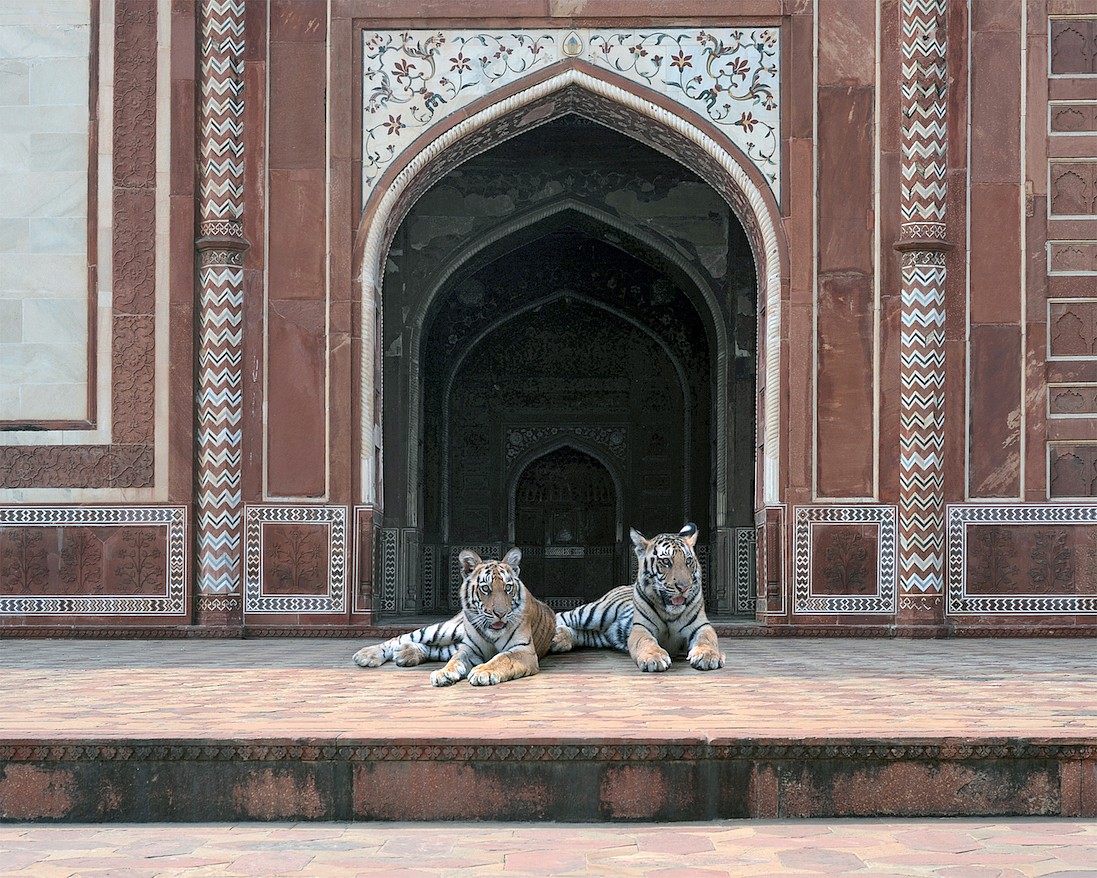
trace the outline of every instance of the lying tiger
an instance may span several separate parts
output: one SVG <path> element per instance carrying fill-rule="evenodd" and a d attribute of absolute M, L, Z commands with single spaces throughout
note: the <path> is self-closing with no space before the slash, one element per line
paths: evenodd
<path fill-rule="evenodd" d="M 552 652 L 566 652 L 577 646 L 608 647 L 628 652 L 642 672 L 665 671 L 671 664 L 671 654 L 685 652 L 692 667 L 701 671 L 723 667 L 725 656 L 720 652 L 717 636 L 705 613 L 700 566 L 694 550 L 698 534 L 697 526 L 690 521 L 676 534 L 660 534 L 649 540 L 635 529 L 629 531 L 639 562 L 635 585 L 614 588 L 597 600 L 557 614 Z"/>
<path fill-rule="evenodd" d="M 361 667 L 377 667 L 392 659 L 399 666 L 413 666 L 425 661 L 447 661 L 446 666 L 431 673 L 432 686 L 447 686 L 467 677 L 472 686 L 492 685 L 538 673 L 539 659 L 548 653 L 553 639 L 555 620 L 553 611 L 529 592 L 519 577 L 521 552 L 513 547 L 501 561 L 483 560 L 474 552 L 466 550 L 459 554 L 463 575 L 460 596 L 462 610 L 451 619 L 404 634 L 358 651 L 352 659 Z"/>

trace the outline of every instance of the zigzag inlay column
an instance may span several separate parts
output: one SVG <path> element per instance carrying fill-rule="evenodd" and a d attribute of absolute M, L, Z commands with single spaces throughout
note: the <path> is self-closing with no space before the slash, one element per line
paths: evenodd
<path fill-rule="evenodd" d="M 244 19 L 243 0 L 201 0 L 200 189 L 199 197 L 200 235 L 196 243 L 200 256 L 197 415 L 198 472 L 198 621 L 226 621 L 239 616 L 241 585 L 242 502 L 241 473 L 243 251 L 248 247 L 243 235 L 243 87 Z"/>
<path fill-rule="evenodd" d="M 900 432 L 900 493 L 898 531 L 899 571 L 899 618 L 901 624 L 935 624 L 941 622 L 943 603 L 944 526 L 943 508 L 945 251 L 949 248 L 946 238 L 947 109 L 946 0 L 903 0 L 900 13 L 902 38 L 901 235 L 896 247 L 901 253 Z"/>

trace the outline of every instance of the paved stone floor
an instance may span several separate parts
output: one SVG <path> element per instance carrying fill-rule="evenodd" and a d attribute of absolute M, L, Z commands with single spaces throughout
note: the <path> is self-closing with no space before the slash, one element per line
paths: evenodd
<path fill-rule="evenodd" d="M 349 662 L 360 641 L 320 640 L 170 641 L 149 642 L 0 640 L 0 740 L 197 737 L 255 738 L 325 736 L 360 739 L 394 734 L 440 740 L 457 737 L 504 738 L 512 732 L 543 741 L 582 737 L 591 733 L 628 740 L 740 737 L 767 739 L 1020 737 L 1091 741 L 1097 734 L 1097 665 L 1090 640 L 822 640 L 750 638 L 725 641 L 727 668 L 702 674 L 679 662 L 663 675 L 640 675 L 624 655 L 586 651 L 547 659 L 539 676 L 483 690 L 463 684 L 437 691 L 427 682 L 430 668 L 361 670 Z M 0 876 L 349 876 L 594 875 L 672 878 L 845 874 L 989 878 L 1097 876 L 1097 821 L 998 819 L 980 820 L 809 820 L 668 824 L 414 824 L 0 825 Z"/>
<path fill-rule="evenodd" d="M 573 740 L 595 733 L 603 740 L 720 740 L 725 738 L 808 741 L 839 738 L 935 739 L 974 736 L 1076 741 L 1097 737 L 1097 654 L 1092 640 L 962 640 L 802 639 L 740 638 L 723 642 L 728 664 L 719 671 L 697 672 L 679 660 L 664 674 L 641 674 L 624 654 L 590 650 L 546 658 L 537 676 L 490 687 L 431 688 L 428 677 L 432 667 L 359 669 L 349 659 L 362 640 L 284 639 L 221 641 L 61 641 L 1 640 L 0 740 L 84 739 L 121 736 L 143 739 L 172 737 L 249 739 L 318 736 L 360 740 L 394 736 L 433 741 L 456 738 L 496 740 L 519 734 L 531 741 Z"/>
<path fill-rule="evenodd" d="M 1003 820 L 807 821 L 655 825 L 487 824 L 264 824 L 35 827 L 14 825 L 0 826 L 0 876 L 46 878 L 152 878 L 156 876 L 322 876 L 326 878 L 470 878 L 474 876 L 613 876 L 619 878 L 761 878 L 765 876 L 932 876 L 936 878 L 1077 878 L 1097 875 L 1097 821 Z"/>

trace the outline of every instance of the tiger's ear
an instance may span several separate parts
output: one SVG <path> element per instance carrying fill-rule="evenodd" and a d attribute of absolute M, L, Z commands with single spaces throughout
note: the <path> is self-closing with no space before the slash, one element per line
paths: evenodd
<path fill-rule="evenodd" d="M 698 529 L 696 524 L 692 522 L 687 522 L 680 531 L 679 535 L 690 548 L 694 548 L 698 535 Z"/>
<path fill-rule="evenodd" d="M 651 545 L 651 541 L 647 540 L 644 535 L 634 528 L 630 528 L 629 534 L 634 546 L 635 552 L 640 559 Z"/>
<path fill-rule="evenodd" d="M 475 568 L 482 563 L 481 557 L 476 553 L 470 550 L 464 550 L 460 552 L 459 557 L 462 567 L 462 571 L 464 575 L 468 575 Z"/>
<path fill-rule="evenodd" d="M 504 563 L 508 564 L 513 570 L 515 575 L 519 575 L 521 559 L 522 555 L 521 551 L 518 547 L 514 547 L 506 553 L 503 559 Z"/>

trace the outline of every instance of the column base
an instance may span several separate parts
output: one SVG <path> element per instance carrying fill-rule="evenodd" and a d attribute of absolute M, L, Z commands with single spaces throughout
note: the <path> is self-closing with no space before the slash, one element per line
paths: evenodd
<path fill-rule="evenodd" d="M 199 594 L 195 597 L 194 610 L 194 623 L 199 626 L 213 628 L 227 628 L 242 629 L 242 599 L 240 595 L 204 594 Z"/>

